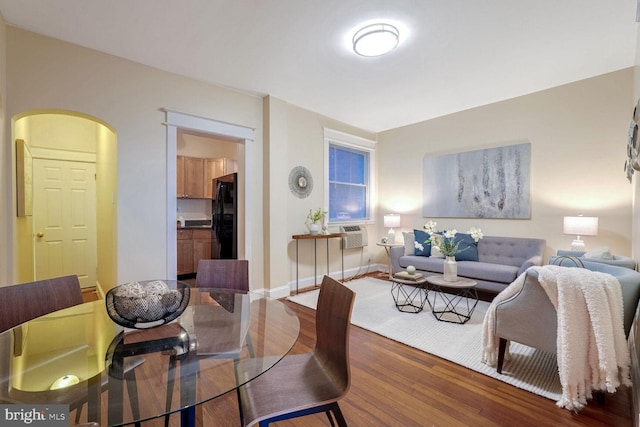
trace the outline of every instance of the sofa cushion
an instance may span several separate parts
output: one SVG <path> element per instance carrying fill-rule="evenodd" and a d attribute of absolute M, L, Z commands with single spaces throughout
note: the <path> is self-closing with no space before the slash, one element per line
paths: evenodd
<path fill-rule="evenodd" d="M 415 245 L 414 236 L 413 232 L 403 232 L 404 247 L 405 251 L 404 250 L 404 255 L 414 255 L 415 253 Z"/>
<path fill-rule="evenodd" d="M 458 275 L 464 277 L 468 277 L 468 278 L 509 284 L 517 278 L 519 269 L 518 267 L 500 264 L 469 261 L 458 261 Z"/>
<path fill-rule="evenodd" d="M 614 258 L 613 257 L 608 247 L 601 247 L 585 253 L 583 258 L 592 259 L 611 260 Z"/>
<path fill-rule="evenodd" d="M 458 276 L 474 279 L 509 284 L 517 277 L 518 271 L 518 267 L 505 265 L 470 261 L 459 261 L 457 265 Z M 416 256 L 401 256 L 399 261 L 402 268 L 412 265 L 418 270 L 434 273 L 443 273 L 444 258 L 439 258 Z"/>
<path fill-rule="evenodd" d="M 478 255 L 477 244 L 471 235 L 462 233 L 457 233 L 455 236 L 454 242 L 459 245 L 458 247 L 458 251 L 455 256 L 456 261 L 478 261 Z"/>
<path fill-rule="evenodd" d="M 426 231 L 415 229 L 413 235 L 414 233 L 414 240 L 415 250 L 414 254 L 417 256 L 429 257 L 431 253 L 431 244 L 428 240 L 430 239 L 430 235 Z"/>
<path fill-rule="evenodd" d="M 399 259 L 400 266 L 405 269 L 407 266 L 412 265 L 418 270 L 421 270 L 426 272 L 443 273 L 444 258 L 439 258 L 419 256 L 404 256 Z"/>

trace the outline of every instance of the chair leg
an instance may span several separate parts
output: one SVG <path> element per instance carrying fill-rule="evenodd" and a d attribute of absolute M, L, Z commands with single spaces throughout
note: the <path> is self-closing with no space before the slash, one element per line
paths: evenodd
<path fill-rule="evenodd" d="M 331 410 L 326 410 L 325 413 L 330 422 L 331 427 L 335 427 L 334 419 L 332 414 Z"/>
<path fill-rule="evenodd" d="M 337 402 L 331 405 L 331 411 L 333 412 L 334 416 L 335 417 L 339 427 L 347 427 L 347 424 L 345 419 L 339 407 L 339 405 Z"/>
<path fill-rule="evenodd" d="M 497 362 L 497 372 L 501 374 L 502 372 L 504 360 L 505 353 L 507 344 L 507 340 L 503 338 L 500 338 L 499 341 L 498 361 Z"/>

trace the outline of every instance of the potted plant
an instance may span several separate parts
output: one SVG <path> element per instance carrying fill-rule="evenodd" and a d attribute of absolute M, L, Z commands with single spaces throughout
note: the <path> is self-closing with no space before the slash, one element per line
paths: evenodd
<path fill-rule="evenodd" d="M 306 225 L 310 233 L 314 235 L 318 233 L 321 227 L 321 224 L 326 214 L 319 207 L 315 212 L 311 208 L 307 217 Z"/>

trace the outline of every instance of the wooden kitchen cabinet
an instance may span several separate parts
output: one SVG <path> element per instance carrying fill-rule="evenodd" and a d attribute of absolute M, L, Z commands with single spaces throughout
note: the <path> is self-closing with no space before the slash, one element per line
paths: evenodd
<path fill-rule="evenodd" d="M 217 177 L 237 172 L 237 161 L 225 158 L 211 158 L 209 159 L 205 159 L 205 198 L 215 198 L 215 189 L 213 189 L 212 180 Z"/>
<path fill-rule="evenodd" d="M 221 158 L 216 158 L 212 159 L 205 159 L 205 176 L 204 180 L 205 192 L 205 198 L 214 199 L 213 179 L 220 176 L 225 175 L 225 159 Z"/>
<path fill-rule="evenodd" d="M 197 272 L 198 263 L 200 259 L 211 259 L 212 232 L 211 228 L 206 230 L 193 230 L 193 258 L 194 268 Z"/>
<path fill-rule="evenodd" d="M 177 275 L 189 274 L 194 272 L 193 255 L 193 230 L 177 230 Z"/>
<path fill-rule="evenodd" d="M 185 156 L 177 156 L 176 174 L 177 182 L 176 181 L 177 187 L 176 193 L 178 198 L 205 198 L 204 175 L 205 159 Z"/>
<path fill-rule="evenodd" d="M 177 274 L 180 275 L 196 273 L 199 259 L 211 259 L 212 233 L 212 229 L 185 229 L 183 230 L 178 230 L 177 241 Z"/>

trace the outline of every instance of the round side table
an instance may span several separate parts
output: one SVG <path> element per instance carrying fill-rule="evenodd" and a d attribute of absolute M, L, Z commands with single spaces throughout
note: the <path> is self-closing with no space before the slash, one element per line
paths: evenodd
<path fill-rule="evenodd" d="M 391 292 L 397 309 L 402 312 L 415 313 L 421 312 L 427 300 L 427 288 L 426 290 L 427 281 L 426 276 L 416 280 L 406 280 L 391 276 L 392 283 Z"/>
<path fill-rule="evenodd" d="M 478 296 L 476 288 L 477 282 L 469 279 L 459 277 L 456 282 L 445 281 L 443 275 L 434 275 L 426 277 L 426 281 L 432 286 L 426 292 L 433 291 L 434 296 L 432 304 L 427 295 L 427 301 L 435 318 L 440 321 L 462 324 L 466 323 L 471 317 L 478 302 Z M 453 294 L 446 292 L 443 289 L 449 290 L 455 292 Z M 438 298 L 443 304 L 437 305 Z"/>

